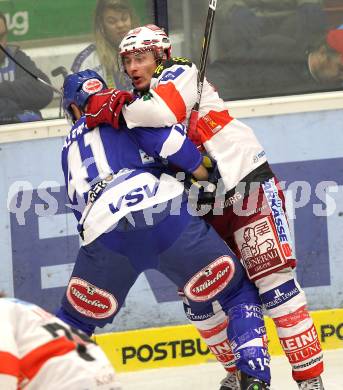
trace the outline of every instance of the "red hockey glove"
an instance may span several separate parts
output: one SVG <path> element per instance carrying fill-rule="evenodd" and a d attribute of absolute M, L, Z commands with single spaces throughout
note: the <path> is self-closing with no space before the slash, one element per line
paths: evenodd
<path fill-rule="evenodd" d="M 197 129 L 197 124 L 199 116 L 199 112 L 195 110 L 192 110 L 190 116 L 188 125 L 187 134 L 191 141 L 199 148 L 202 144 L 201 138 L 199 133 Z"/>
<path fill-rule="evenodd" d="M 199 151 L 205 151 L 199 130 L 198 125 L 199 116 L 199 112 L 195 110 L 192 110 L 191 113 L 188 124 L 187 133 L 187 135 L 192 142 L 196 145 Z"/>
<path fill-rule="evenodd" d="M 103 123 L 109 124 L 113 127 L 117 129 L 119 128 L 119 119 L 120 115 L 123 105 L 131 101 L 133 97 L 130 92 L 113 89 L 106 89 L 94 95 L 89 98 L 86 110 L 86 123 L 88 128 L 94 128 L 100 124 Z"/>

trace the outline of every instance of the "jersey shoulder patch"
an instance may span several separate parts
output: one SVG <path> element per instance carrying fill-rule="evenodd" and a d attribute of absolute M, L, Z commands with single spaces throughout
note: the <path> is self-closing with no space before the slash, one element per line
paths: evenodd
<path fill-rule="evenodd" d="M 191 61 L 185 58 L 181 57 L 173 57 L 169 59 L 165 61 L 164 61 L 157 67 L 153 76 L 154 78 L 158 78 L 164 70 L 169 68 L 175 65 L 180 65 L 192 67 L 192 65 L 193 65 Z"/>

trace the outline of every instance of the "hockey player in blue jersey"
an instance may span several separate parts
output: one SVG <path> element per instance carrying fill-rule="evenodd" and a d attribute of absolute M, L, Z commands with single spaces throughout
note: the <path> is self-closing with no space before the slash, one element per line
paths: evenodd
<path fill-rule="evenodd" d="M 199 179 L 207 179 L 206 169 L 201 165 L 202 157 L 196 148 L 186 136 L 184 126 L 176 125 L 159 129 L 140 128 L 128 130 L 124 124 L 118 131 L 107 125 L 102 125 L 92 130 L 87 129 L 84 112 L 89 96 L 100 91 L 106 94 L 106 85 L 102 78 L 94 72 L 87 70 L 68 76 L 64 82 L 63 108 L 74 123 L 62 149 L 62 163 L 69 199 L 78 222 L 78 227 L 83 241 L 67 288 L 57 315 L 66 322 L 92 335 L 96 326 L 102 327 L 111 322 L 120 309 L 131 287 L 142 272 L 152 268 L 161 272 L 183 290 L 188 307 L 188 316 L 194 320 L 210 313 L 213 318 L 229 316 L 229 320 L 221 331 L 227 332 L 241 377 L 241 389 L 269 389 L 270 380 L 269 359 L 262 309 L 256 288 L 247 278 L 239 261 L 213 229 L 201 219 L 189 213 L 183 185 L 170 173 L 166 160 Z"/>

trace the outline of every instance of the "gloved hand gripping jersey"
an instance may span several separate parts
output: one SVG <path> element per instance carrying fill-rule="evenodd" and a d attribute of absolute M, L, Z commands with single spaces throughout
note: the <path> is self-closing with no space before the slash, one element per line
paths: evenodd
<path fill-rule="evenodd" d="M 203 155 L 203 165 L 207 168 L 209 175 L 208 181 L 199 181 L 190 174 L 186 174 L 185 181 L 184 180 L 185 189 L 188 193 L 189 198 L 190 202 L 196 204 L 198 209 L 202 205 L 210 205 L 211 207 L 214 205 L 218 180 L 220 179 L 220 174 L 218 170 L 216 162 L 206 155 Z"/>
<path fill-rule="evenodd" d="M 102 123 L 106 123 L 117 129 L 119 128 L 119 123 L 121 111 L 124 104 L 131 102 L 133 99 L 133 95 L 129 92 L 116 89 L 106 89 L 94 95 L 89 98 L 86 110 L 86 122 L 88 128 L 94 128 Z"/>

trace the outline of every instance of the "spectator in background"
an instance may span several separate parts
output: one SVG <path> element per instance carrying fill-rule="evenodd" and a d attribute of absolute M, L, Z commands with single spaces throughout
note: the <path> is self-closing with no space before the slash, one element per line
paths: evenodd
<path fill-rule="evenodd" d="M 337 29 L 330 30 L 327 34 L 325 39 L 313 51 L 309 53 L 308 60 L 308 69 L 314 79 L 319 82 L 324 83 L 343 83 L 343 28 L 341 27 Z"/>
<path fill-rule="evenodd" d="M 208 67 L 207 78 L 216 86 L 220 86 L 219 90 L 224 100 L 233 100 L 260 97 L 296 94 L 310 92 L 322 92 L 342 89 L 343 73 L 343 29 L 335 29 L 329 31 L 307 50 L 298 46 L 297 42 L 291 38 L 271 35 L 259 41 L 251 51 L 252 61 L 239 60 L 228 56 L 214 62 Z"/>
<path fill-rule="evenodd" d="M 127 0 L 97 0 L 94 19 L 94 29 L 95 43 L 91 44 L 78 54 L 73 63 L 71 69 L 73 73 L 88 69 L 96 71 L 106 82 L 109 87 L 127 90 L 131 88 L 131 82 L 121 70 L 119 65 L 118 56 L 118 46 L 125 33 L 137 24 L 137 20 Z"/>
<path fill-rule="evenodd" d="M 41 120 L 42 117 L 39 111 L 51 102 L 53 95 L 52 89 L 41 83 L 36 80 L 7 57 L 4 52 L 0 51 L 0 124 L 3 124 Z M 37 76 L 48 82 L 48 78 L 25 53 L 16 46 L 7 44 L 7 37 L 8 33 L 7 22 L 4 14 L 0 13 L 0 44 L 21 64 Z"/>
<path fill-rule="evenodd" d="M 220 47 L 231 53 L 231 57 L 238 53 L 235 49 L 239 49 L 239 53 L 249 57 L 250 51 L 259 39 L 269 35 L 279 35 L 291 38 L 297 41 L 299 46 L 304 48 L 309 46 L 310 43 L 316 40 L 318 36 L 323 34 L 327 27 L 327 23 L 325 14 L 322 8 L 324 0 L 227 0 L 218 5 L 218 18 L 217 22 L 218 32 L 218 38 L 223 37 L 223 42 L 220 42 Z"/>

